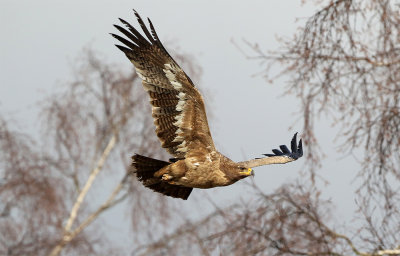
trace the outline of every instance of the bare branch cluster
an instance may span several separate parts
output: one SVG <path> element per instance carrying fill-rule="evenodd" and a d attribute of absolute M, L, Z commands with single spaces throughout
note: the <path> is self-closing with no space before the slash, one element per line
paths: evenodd
<path fill-rule="evenodd" d="M 359 230 L 359 236 L 355 240 L 371 253 L 378 253 L 391 248 L 398 249 L 400 229 L 399 225 L 400 215 L 399 201 L 400 155 L 398 148 L 400 140 L 400 45 L 400 5 L 394 0 L 335 0 L 328 3 L 307 20 L 306 24 L 292 39 L 281 39 L 281 50 L 264 53 L 257 44 L 250 45 L 255 55 L 249 58 L 260 60 L 265 67 L 265 77 L 269 80 L 284 76 L 290 77 L 286 92 L 294 94 L 301 99 L 300 114 L 304 123 L 303 134 L 307 150 L 306 154 L 313 181 L 317 169 L 321 168 L 321 155 L 314 126 L 316 121 L 321 114 L 327 115 L 340 130 L 337 136 L 341 144 L 340 151 L 344 154 L 350 154 L 356 149 L 363 150 L 362 162 L 358 177 L 362 184 L 358 190 L 359 219 L 363 219 L 364 226 Z M 278 76 L 270 76 L 271 68 L 277 64 L 283 67 Z"/>
<path fill-rule="evenodd" d="M 90 49 L 86 49 L 75 67 L 73 80 L 65 85 L 63 90 L 42 101 L 41 117 L 43 132 L 39 143 L 28 135 L 16 132 L 9 128 L 9 121 L 0 119 L 0 179 L 0 228 L 0 255 L 57 255 L 61 254 L 91 255 L 101 251 L 113 250 L 113 254 L 119 250 L 102 241 L 108 239 L 106 234 L 92 233 L 87 227 L 106 210 L 121 202 L 125 202 L 130 209 L 133 232 L 146 227 L 147 232 L 133 233 L 132 240 L 146 239 L 154 231 L 160 230 L 169 223 L 163 220 L 169 216 L 169 210 L 175 206 L 156 194 L 146 190 L 133 177 L 130 167 L 130 156 L 135 152 L 156 157 L 167 158 L 154 133 L 148 98 L 141 85 L 141 81 L 133 69 L 127 72 L 115 65 L 108 64 Z M 119 176 L 108 181 L 116 184 L 105 199 L 91 200 L 101 188 L 96 180 Z M 194 77 L 198 79 L 201 69 L 191 63 L 184 54 L 177 54 L 178 58 L 194 72 Z"/>
<path fill-rule="evenodd" d="M 4 119 L 0 119 L 0 210 L 0 254 L 5 255 L 40 255 L 39 252 L 43 252 L 42 248 L 48 248 L 55 243 L 55 235 L 59 232 L 63 213 L 66 209 L 65 201 L 63 198 L 67 192 L 64 182 L 53 171 L 57 164 L 47 160 L 41 153 L 37 151 L 35 143 L 25 134 L 13 131 L 9 127 L 8 123 Z M 83 251 L 90 252 L 91 245 L 83 244 L 76 246 L 82 246 Z M 56 185 L 58 190 L 53 190 Z"/>
<path fill-rule="evenodd" d="M 306 186 L 299 184 L 285 184 L 272 194 L 264 194 L 259 188 L 255 187 L 253 201 L 237 203 L 222 209 L 218 208 L 213 212 L 196 222 L 186 223 L 173 232 L 154 243 L 146 244 L 137 248 L 132 255 L 185 255 L 188 251 L 204 255 L 307 255 L 311 256 L 328 255 L 342 256 L 347 255 L 372 256 L 385 255 L 396 255 L 400 254 L 400 248 L 386 249 L 377 247 L 370 250 L 362 245 L 354 242 L 359 233 L 348 236 L 336 230 L 344 228 L 329 226 L 333 206 L 331 202 L 320 198 L 320 191 L 316 190 L 314 186 Z"/>
<path fill-rule="evenodd" d="M 318 141 L 313 130 L 315 117 L 319 114 L 324 113 L 334 118 L 335 123 L 342 126 L 340 136 L 343 143 L 342 150 L 347 151 L 360 147 L 365 148 L 365 174 L 376 172 L 393 175 L 399 178 L 398 164 L 399 154 L 396 149 L 400 138 L 399 89 L 400 71 L 399 21 L 399 6 L 396 1 L 370 0 L 366 1 L 348 0 L 333 1 L 309 18 L 304 28 L 291 39 L 282 39 L 282 47 L 280 51 L 265 53 L 256 45 L 251 45 L 257 56 L 252 57 L 263 61 L 267 69 L 265 73 L 266 79 L 277 78 L 268 76 L 271 66 L 278 63 L 285 67 L 279 75 L 290 75 L 288 91 L 300 97 L 302 104 L 301 112 L 304 120 L 305 136 L 308 143 L 309 152 L 307 156 L 312 166 L 318 167 L 320 163 L 320 155 L 314 153 L 318 150 Z M 382 179 L 387 176 L 381 175 Z"/>

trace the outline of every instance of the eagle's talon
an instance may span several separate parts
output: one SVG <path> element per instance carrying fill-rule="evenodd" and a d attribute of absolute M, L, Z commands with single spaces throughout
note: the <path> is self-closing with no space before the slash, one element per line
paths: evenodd
<path fill-rule="evenodd" d="M 164 181 L 169 181 L 173 179 L 173 176 L 172 176 L 168 174 L 163 174 L 161 179 Z"/>

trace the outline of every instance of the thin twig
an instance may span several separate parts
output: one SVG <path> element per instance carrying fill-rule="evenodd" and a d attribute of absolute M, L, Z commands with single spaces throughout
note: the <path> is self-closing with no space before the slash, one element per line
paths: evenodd
<path fill-rule="evenodd" d="M 101 157 L 98 161 L 96 166 L 92 171 L 85 185 L 81 191 L 71 211 L 70 216 L 64 228 L 65 232 L 69 232 L 77 216 L 77 213 L 85 197 L 93 183 L 98 173 L 99 173 L 103 166 L 109 154 L 116 144 L 117 136 L 115 133 L 110 139 L 107 146 L 105 148 Z"/>
<path fill-rule="evenodd" d="M 57 256 L 65 245 L 72 240 L 72 238 L 77 235 L 71 236 L 76 230 L 72 233 L 70 231 L 73 224 L 77 216 L 80 207 L 85 197 L 92 185 L 96 177 L 102 168 L 105 162 L 111 151 L 114 147 L 116 143 L 117 139 L 117 135 L 118 134 L 114 133 L 103 152 L 94 169 L 93 168 L 85 185 L 78 196 L 70 213 L 70 215 L 64 228 L 65 233 L 62 240 L 56 245 L 49 255 L 50 256 Z M 82 226 L 83 222 L 78 228 Z"/>

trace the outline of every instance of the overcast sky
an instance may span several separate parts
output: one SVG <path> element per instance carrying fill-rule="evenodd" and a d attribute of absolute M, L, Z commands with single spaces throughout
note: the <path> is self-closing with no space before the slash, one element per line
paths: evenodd
<path fill-rule="evenodd" d="M 198 87 L 208 92 L 212 98 L 212 103 L 207 105 L 208 96 L 204 95 L 207 109 L 214 117 L 209 123 L 214 140 L 218 149 L 233 160 L 239 161 L 259 156 L 282 144 L 288 144 L 293 134 L 298 131 L 301 136 L 302 122 L 295 123 L 292 130 L 288 130 L 295 117 L 294 113 L 301 103 L 292 96 L 283 96 L 285 79 L 273 84 L 268 84 L 259 76 L 253 76 L 263 70 L 258 62 L 247 60 L 231 42 L 232 38 L 246 50 L 242 38 L 257 43 L 265 50 L 275 50 L 278 46 L 275 36 L 291 36 L 305 20 L 295 23 L 295 19 L 310 16 L 315 8 L 311 5 L 301 6 L 299 1 L 288 0 L 248 1 L 213 1 L 209 0 L 193 1 L 186 0 L 162 1 L 149 0 L 143 1 L 61 1 L 25 0 L 13 1 L 0 0 L 0 112 L 8 117 L 13 117 L 27 133 L 34 132 L 38 125 L 36 102 L 57 89 L 63 81 L 68 81 L 74 61 L 82 48 L 89 45 L 104 54 L 110 61 L 129 66 L 130 62 L 113 45 L 117 42 L 107 33 L 116 31 L 112 26 L 120 17 L 137 25 L 131 9 L 135 8 L 143 17 L 150 17 L 162 41 L 175 41 L 183 52 L 191 53 L 204 71 Z M 337 207 L 336 219 L 348 219 L 352 214 L 354 199 L 352 181 L 359 166 L 350 156 L 346 158 L 332 147 L 335 131 L 326 120 L 322 119 L 316 125 L 318 129 L 317 135 L 327 156 L 322 169 L 318 174 L 330 183 L 324 190 L 323 198 L 331 198 Z M 256 169 L 255 182 L 267 192 L 271 192 L 283 183 L 298 178 L 304 161 L 300 160 L 286 165 L 261 167 Z M 217 201 L 234 202 L 240 196 L 244 199 L 253 197 L 241 183 L 235 185 L 206 192 Z"/>

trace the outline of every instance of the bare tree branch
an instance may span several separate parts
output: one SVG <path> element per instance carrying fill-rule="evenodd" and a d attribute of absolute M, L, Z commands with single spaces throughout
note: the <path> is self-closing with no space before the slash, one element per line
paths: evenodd
<path fill-rule="evenodd" d="M 133 69 L 124 73 L 116 64 L 109 64 L 97 54 L 87 48 L 76 62 L 73 79 L 65 84 L 60 91 L 41 102 L 42 135 L 37 142 L 27 135 L 10 128 L 11 122 L 0 117 L 0 230 L 0 255 L 91 255 L 109 253 L 115 254 L 119 249 L 112 243 L 106 243 L 108 233 L 93 232 L 102 221 L 100 215 L 117 204 L 124 202 L 124 206 L 130 208 L 133 232 L 142 226 L 135 226 L 135 222 L 150 226 L 156 224 L 161 231 L 168 224 L 161 220 L 167 217 L 173 205 L 143 188 L 133 177 L 130 168 L 130 156 L 136 152 L 156 157 L 167 158 L 154 134 L 152 118 L 148 106 L 147 97 L 139 79 Z M 99 206 L 88 195 L 92 193 L 98 194 L 97 180 L 105 178 L 114 188 Z M 132 240 L 146 239 L 146 233 L 132 232 Z M 156 211 L 164 213 L 158 218 L 141 218 Z M 194 65 L 183 55 L 178 55 L 186 65 Z M 199 68 L 191 68 L 199 74 Z M 90 224 L 93 228 L 87 229 Z M 124 177 L 118 181 L 119 176 Z"/>

